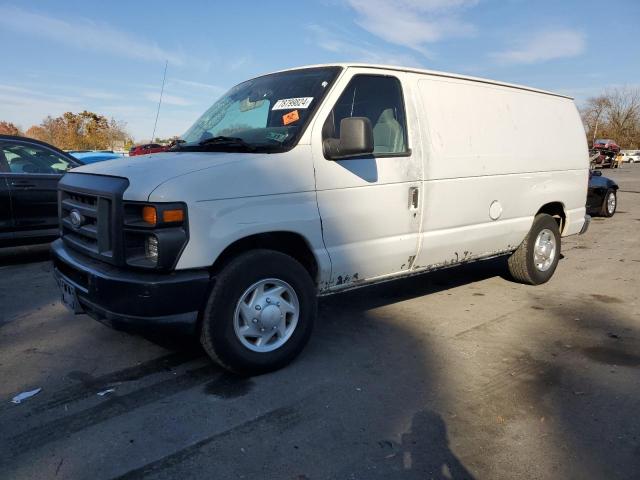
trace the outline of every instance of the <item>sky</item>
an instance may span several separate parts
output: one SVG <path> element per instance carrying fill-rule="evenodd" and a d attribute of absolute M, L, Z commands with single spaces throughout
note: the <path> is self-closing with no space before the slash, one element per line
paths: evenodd
<path fill-rule="evenodd" d="M 168 64 L 166 83 L 156 136 L 165 137 L 182 134 L 226 89 L 253 76 L 285 68 L 311 64 L 356 61 L 419 67 L 495 79 L 559 92 L 575 97 L 578 104 L 614 86 L 640 86 L 640 0 L 598 2 L 589 0 L 332 0 L 136 1 L 18 1 L 6 3 L 0 0 L 0 120 L 11 121 L 25 130 L 48 115 L 56 116 L 68 111 L 90 110 L 126 123 L 128 131 L 138 141 L 151 138 L 166 60 Z"/>

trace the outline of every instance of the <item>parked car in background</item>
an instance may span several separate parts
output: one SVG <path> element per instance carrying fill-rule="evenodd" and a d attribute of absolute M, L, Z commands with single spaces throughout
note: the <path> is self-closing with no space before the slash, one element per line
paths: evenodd
<path fill-rule="evenodd" d="M 28 138 L 14 136 L 0 135 L 0 246 L 7 246 L 42 242 L 51 240 L 58 236 L 59 226 L 57 203 L 57 184 L 62 175 L 70 169 L 83 164 L 83 162 L 49 144 Z"/>
<path fill-rule="evenodd" d="M 117 159 L 121 159 L 125 155 L 112 152 L 104 151 L 86 151 L 84 152 L 69 152 L 72 156 L 86 164 L 99 162 L 103 161 Z"/>
<path fill-rule="evenodd" d="M 145 144 L 132 147 L 129 152 L 129 156 L 146 155 L 146 154 L 157 153 L 163 152 L 168 150 L 169 146 L 165 146 L 158 144 L 152 143 L 150 144 Z"/>
<path fill-rule="evenodd" d="M 620 151 L 620 148 L 614 140 L 610 139 L 596 139 L 593 144 L 593 149 L 601 150 L 606 151 L 612 152 L 616 154 Z"/>
<path fill-rule="evenodd" d="M 620 152 L 624 155 L 623 160 L 626 163 L 633 163 L 640 162 L 640 150 L 627 150 Z"/>
<path fill-rule="evenodd" d="M 611 217 L 615 214 L 617 206 L 617 192 L 619 187 L 616 182 L 607 177 L 603 176 L 601 170 L 592 170 L 589 174 L 589 179 L 586 208 L 589 215 Z"/>

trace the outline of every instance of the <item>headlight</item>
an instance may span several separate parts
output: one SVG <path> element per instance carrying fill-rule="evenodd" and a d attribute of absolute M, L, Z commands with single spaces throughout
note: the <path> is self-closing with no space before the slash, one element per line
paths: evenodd
<path fill-rule="evenodd" d="M 186 205 L 182 203 L 162 203 L 124 202 L 124 235 L 126 255 L 126 263 L 131 266 L 150 269 L 167 270 L 173 269 L 188 240 L 188 222 Z"/>
<path fill-rule="evenodd" d="M 148 260 L 157 265 L 158 259 L 158 238 L 154 235 L 150 235 L 146 237 L 145 248 L 145 256 Z"/>

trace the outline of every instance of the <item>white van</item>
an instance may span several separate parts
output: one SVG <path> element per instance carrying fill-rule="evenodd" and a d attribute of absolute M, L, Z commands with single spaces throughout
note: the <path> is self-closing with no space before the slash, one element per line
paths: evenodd
<path fill-rule="evenodd" d="M 179 325 L 197 332 L 211 357 L 230 370 L 245 373 L 265 372 L 286 365 L 302 350 L 310 335 L 316 311 L 316 296 L 509 253 L 509 268 L 514 279 L 531 284 L 544 283 L 553 275 L 560 257 L 561 237 L 581 233 L 589 226 L 585 208 L 588 178 L 588 151 L 582 122 L 571 98 L 526 87 L 432 71 L 356 64 L 338 64 L 292 69 L 258 77 L 235 86 L 202 115 L 169 152 L 86 165 L 66 175 L 59 184 L 61 238 L 53 244 L 55 271 L 67 306 L 115 326 L 131 325 L 147 330 Z"/>

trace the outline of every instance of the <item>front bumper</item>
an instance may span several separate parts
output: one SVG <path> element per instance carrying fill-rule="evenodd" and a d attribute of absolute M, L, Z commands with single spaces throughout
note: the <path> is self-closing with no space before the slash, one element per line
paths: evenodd
<path fill-rule="evenodd" d="M 208 294 L 211 278 L 207 270 L 176 271 L 168 273 L 144 272 L 119 268 L 91 258 L 67 247 L 62 240 L 58 238 L 51 246 L 54 265 L 54 275 L 60 284 L 60 277 L 75 287 L 78 303 L 82 310 L 93 318 L 116 328 L 132 328 L 143 332 L 148 332 L 155 327 L 176 329 L 186 333 L 195 332 L 199 313 L 204 308 Z"/>

